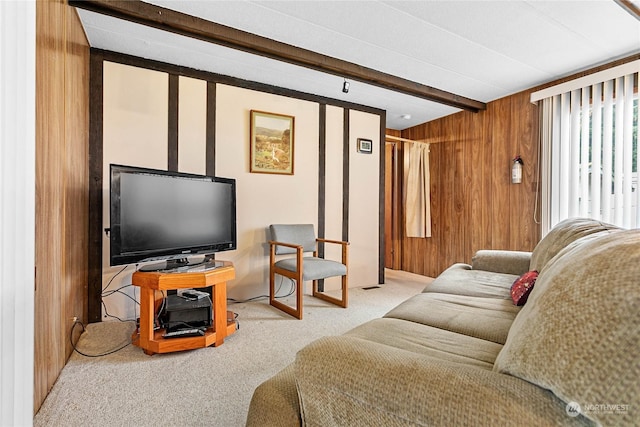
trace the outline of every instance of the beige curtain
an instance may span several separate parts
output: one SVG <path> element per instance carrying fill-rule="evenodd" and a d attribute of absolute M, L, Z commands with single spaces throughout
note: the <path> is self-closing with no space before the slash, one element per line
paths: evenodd
<path fill-rule="evenodd" d="M 405 227 L 407 237 L 431 237 L 430 189 L 429 152 L 429 144 L 421 143 L 411 143 L 405 146 L 405 156 L 404 160 L 405 168 Z"/>

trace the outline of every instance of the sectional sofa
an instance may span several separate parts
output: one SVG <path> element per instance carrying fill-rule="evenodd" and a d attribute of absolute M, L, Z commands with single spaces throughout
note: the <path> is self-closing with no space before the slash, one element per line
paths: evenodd
<path fill-rule="evenodd" d="M 398 305 L 382 318 L 372 320 L 342 335 L 322 338 L 299 350 L 294 363 L 256 388 L 248 411 L 247 426 L 315 426 L 506 425 L 637 425 L 640 419 L 640 229 L 626 230 L 596 221 L 576 218 L 557 224 L 531 252 L 479 250 L 471 264 L 454 264 L 419 294 Z"/>

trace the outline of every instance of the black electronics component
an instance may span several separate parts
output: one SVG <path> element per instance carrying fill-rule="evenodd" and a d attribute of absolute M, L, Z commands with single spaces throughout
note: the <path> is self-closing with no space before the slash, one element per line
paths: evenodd
<path fill-rule="evenodd" d="M 205 332 L 204 329 L 200 328 L 194 328 L 192 329 L 186 329 L 178 330 L 170 332 L 165 332 L 163 335 L 164 339 L 165 338 L 184 337 L 187 336 L 204 336 Z"/>
<path fill-rule="evenodd" d="M 193 299 L 187 299 L 177 295 L 168 295 L 165 299 L 165 303 L 159 318 L 161 326 L 169 333 L 180 331 L 198 329 L 204 330 L 212 325 L 212 317 L 213 312 L 211 299 L 208 297 Z"/>

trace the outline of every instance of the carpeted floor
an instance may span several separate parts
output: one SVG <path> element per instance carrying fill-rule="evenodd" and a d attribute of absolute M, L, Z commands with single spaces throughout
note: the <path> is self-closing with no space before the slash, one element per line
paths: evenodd
<path fill-rule="evenodd" d="M 366 321 L 383 315 L 397 304 L 422 290 L 432 279 L 399 271 L 387 271 L 387 284 L 371 289 L 351 288 L 349 294 L 349 309 L 343 309 L 305 295 L 304 320 L 297 320 L 270 306 L 266 300 L 229 305 L 229 309 L 239 314 L 240 329 L 220 346 L 182 352 L 147 356 L 137 347 L 130 345 L 115 353 L 101 357 L 86 357 L 74 352 L 34 420 L 34 426 L 226 426 L 243 426 L 251 396 L 256 386 L 292 362 L 298 350 L 318 337 L 340 334 Z M 89 325 L 77 344 L 78 350 L 88 354 L 101 354 L 129 342 L 134 323 L 104 322 Z"/>

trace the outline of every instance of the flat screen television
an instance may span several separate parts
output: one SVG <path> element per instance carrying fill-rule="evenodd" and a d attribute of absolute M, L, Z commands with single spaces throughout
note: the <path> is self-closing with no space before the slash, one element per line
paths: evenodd
<path fill-rule="evenodd" d="M 237 248 L 236 225 L 236 184 L 234 179 L 183 173 L 111 164 L 110 169 L 110 260 L 111 266 L 152 261 L 162 261 L 156 264 L 144 266 L 141 270 L 173 270 L 191 265 L 194 258 L 200 260 L 197 264 L 209 262 L 211 253 L 232 250 Z M 206 255 L 203 257 L 194 257 L 194 255 Z"/>

